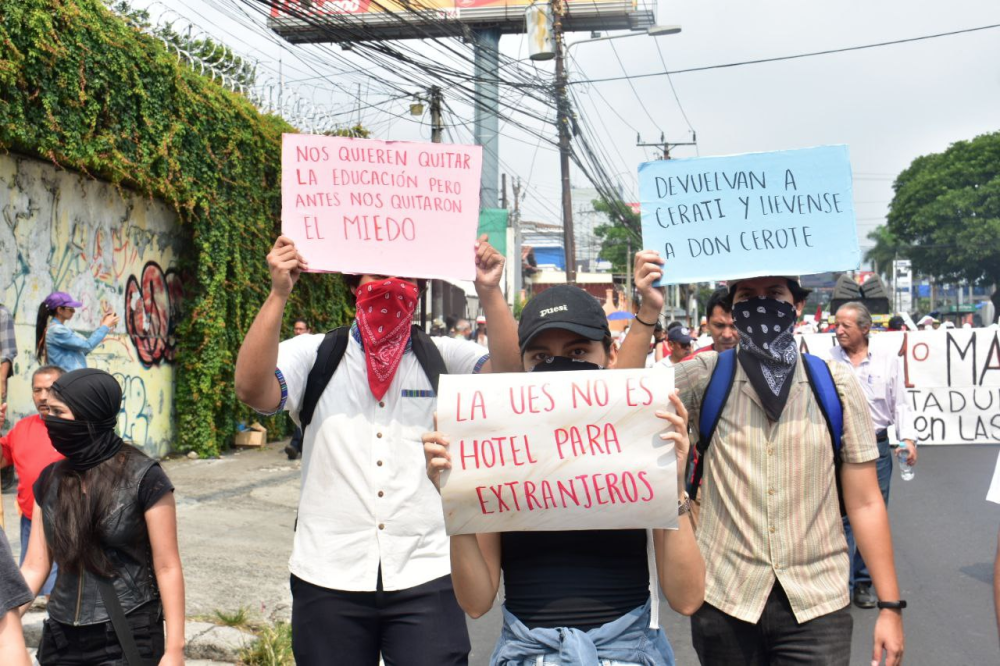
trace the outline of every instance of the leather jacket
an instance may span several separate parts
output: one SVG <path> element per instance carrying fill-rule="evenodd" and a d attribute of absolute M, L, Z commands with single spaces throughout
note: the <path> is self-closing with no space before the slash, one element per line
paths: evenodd
<path fill-rule="evenodd" d="M 143 510 L 138 501 L 139 484 L 147 472 L 157 462 L 145 456 L 132 454 L 126 458 L 124 480 L 115 488 L 111 512 L 101 520 L 104 549 L 116 573 L 112 582 L 123 610 L 126 614 L 144 604 L 159 599 L 159 592 L 153 567 L 152 551 Z M 60 566 L 54 588 L 47 605 L 50 618 L 61 623 L 77 626 L 108 622 L 110 618 L 102 600 L 94 574 L 85 571 L 82 575 Z M 42 502 L 44 528 L 47 538 L 51 538 L 54 526 L 52 521 L 59 483 L 49 483 Z"/>

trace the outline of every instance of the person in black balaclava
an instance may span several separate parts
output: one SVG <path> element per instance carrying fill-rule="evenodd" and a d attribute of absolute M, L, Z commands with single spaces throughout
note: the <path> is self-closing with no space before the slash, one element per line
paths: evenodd
<path fill-rule="evenodd" d="M 492 608 L 500 577 L 489 572 L 496 567 L 503 571 L 505 592 L 504 625 L 490 664 L 536 663 L 597 664 L 605 660 L 659 666 L 673 665 L 673 656 L 664 630 L 651 621 L 651 578 L 647 529 L 506 532 L 501 534 L 463 534 L 451 536 L 452 574 L 456 592 L 469 616 L 477 617 Z M 523 369 L 528 372 L 589 371 L 615 368 L 617 359 L 604 309 L 594 297 L 576 286 L 556 285 L 533 297 L 522 310 L 518 331 Z M 678 530 L 652 530 L 656 565 L 661 573 L 660 588 L 673 609 L 691 615 L 703 601 L 705 564 L 697 547 L 684 496 L 683 465 L 678 465 L 681 513 Z M 438 432 L 424 435 L 429 478 L 437 485 L 440 471 L 448 466 L 447 436 Z M 676 395 L 671 398 L 677 413 L 655 412 L 676 429 L 663 436 L 673 439 L 679 460 L 686 460 L 689 441 L 684 426 L 688 415 Z M 667 405 L 649 406 L 650 410 L 663 409 Z"/>
<path fill-rule="evenodd" d="M 184 626 L 184 584 L 177 544 L 176 512 L 171 483 L 157 462 L 133 446 L 127 446 L 115 431 L 123 393 L 116 379 L 105 371 L 83 368 L 62 376 L 52 385 L 45 422 L 53 447 L 67 458 L 46 467 L 34 485 L 35 505 L 28 551 L 22 570 L 34 596 L 48 576 L 53 559 L 59 566 L 37 657 L 40 664 L 93 663 L 120 660 L 131 652 L 147 663 L 183 664 Z M 124 612 L 131 631 L 117 635 L 106 601 Z"/>

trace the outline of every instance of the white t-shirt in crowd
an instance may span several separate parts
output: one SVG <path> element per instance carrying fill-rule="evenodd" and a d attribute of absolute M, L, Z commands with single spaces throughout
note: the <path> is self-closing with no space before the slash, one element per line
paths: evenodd
<path fill-rule="evenodd" d="M 450 574 L 449 541 L 445 533 L 440 497 L 427 476 L 421 436 L 432 429 L 436 402 L 430 384 L 413 351 L 407 350 L 382 401 L 375 399 L 368 385 L 364 351 L 352 334 L 343 358 L 319 400 L 311 424 L 304 432 L 301 487 L 297 523 L 289 569 L 298 578 L 324 588 L 346 591 L 375 591 L 379 566 L 385 591 L 407 589 Z M 286 380 L 288 395 L 285 407 L 297 423 L 309 373 L 324 335 L 301 335 L 280 343 L 277 368 Z M 449 374 L 469 374 L 480 369 L 488 357 L 487 350 L 469 341 L 438 337 L 432 339 L 440 351 Z"/>

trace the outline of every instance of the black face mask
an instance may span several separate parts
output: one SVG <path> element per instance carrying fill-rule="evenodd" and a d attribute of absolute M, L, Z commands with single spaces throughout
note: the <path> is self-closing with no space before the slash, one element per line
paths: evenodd
<path fill-rule="evenodd" d="M 757 297 L 735 304 L 732 311 L 734 324 L 740 337 L 739 360 L 763 405 L 768 416 L 773 422 L 778 420 L 787 400 L 791 385 L 791 380 L 798 355 L 793 334 L 797 311 L 792 304 L 765 297 Z"/>
<path fill-rule="evenodd" d="M 121 403 L 121 387 L 111 375 L 103 371 L 92 369 L 80 369 L 61 376 L 52 386 L 53 392 L 70 410 L 74 416 L 73 420 L 64 419 L 49 415 L 42 417 L 53 447 L 66 458 L 69 465 L 77 471 L 85 471 L 111 458 L 120 450 L 124 443 L 115 431 Z"/>
<path fill-rule="evenodd" d="M 586 361 L 560 356 L 551 356 L 534 366 L 530 372 L 568 371 L 585 370 L 602 370 L 603 366 Z"/>

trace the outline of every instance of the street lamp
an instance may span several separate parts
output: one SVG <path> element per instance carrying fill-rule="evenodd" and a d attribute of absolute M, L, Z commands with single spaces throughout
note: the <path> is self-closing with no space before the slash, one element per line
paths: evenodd
<path fill-rule="evenodd" d="M 570 149 L 570 120 L 567 113 L 568 105 L 566 90 L 568 79 L 564 64 L 564 55 L 568 57 L 570 48 L 578 44 L 641 36 L 656 37 L 681 33 L 680 25 L 652 26 L 644 32 L 635 32 L 623 34 L 595 37 L 565 45 L 561 25 L 561 15 L 556 13 L 553 31 L 555 39 L 556 67 L 556 119 L 559 136 L 565 260 L 566 264 L 566 282 L 572 284 L 576 280 L 575 258 L 575 249 L 569 167 Z M 626 278 L 631 284 L 631 271 Z"/>
<path fill-rule="evenodd" d="M 661 26 L 651 26 L 643 32 L 631 32 L 623 34 L 600 36 L 578 41 L 571 43 L 566 46 L 566 51 L 568 56 L 570 48 L 579 44 L 627 38 L 638 36 L 643 36 L 658 37 L 677 34 L 683 31 L 681 25 L 663 25 Z M 595 35 L 600 33 L 591 33 Z"/>

